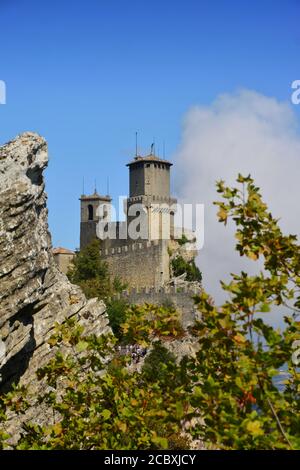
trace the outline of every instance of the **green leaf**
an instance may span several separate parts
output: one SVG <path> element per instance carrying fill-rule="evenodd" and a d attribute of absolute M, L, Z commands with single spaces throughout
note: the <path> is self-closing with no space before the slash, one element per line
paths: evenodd
<path fill-rule="evenodd" d="M 110 419 L 111 415 L 111 411 L 107 409 L 104 409 L 101 413 L 101 414 L 103 417 L 105 421 L 109 419 Z"/>
<path fill-rule="evenodd" d="M 269 304 L 263 303 L 265 304 L 261 304 L 259 309 L 260 309 L 261 312 L 270 312 L 270 308 Z"/>
<path fill-rule="evenodd" d="M 85 351 L 86 350 L 88 346 L 88 342 L 87 342 L 83 340 L 82 340 L 78 342 L 76 346 L 76 350 L 79 352 Z"/>
<path fill-rule="evenodd" d="M 156 436 L 152 438 L 152 442 L 158 446 L 160 450 L 161 449 L 168 449 L 168 440 L 165 438 Z"/>

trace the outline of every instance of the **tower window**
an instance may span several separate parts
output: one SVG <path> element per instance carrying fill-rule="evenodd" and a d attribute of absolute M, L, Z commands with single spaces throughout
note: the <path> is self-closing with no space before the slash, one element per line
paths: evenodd
<path fill-rule="evenodd" d="M 93 220 L 94 218 L 94 212 L 93 207 L 90 203 L 88 206 L 88 220 Z"/>
<path fill-rule="evenodd" d="M 150 167 L 150 163 L 148 163 L 147 162 L 146 167 Z"/>

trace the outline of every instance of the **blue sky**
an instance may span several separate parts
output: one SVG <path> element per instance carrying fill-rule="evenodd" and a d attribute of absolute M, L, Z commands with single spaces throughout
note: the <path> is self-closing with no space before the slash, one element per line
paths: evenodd
<path fill-rule="evenodd" d="M 93 192 L 95 177 L 99 192 L 106 193 L 106 182 L 109 175 L 111 195 L 116 198 L 127 193 L 128 181 L 126 163 L 134 153 L 134 133 L 138 130 L 141 153 L 148 151 L 154 136 L 157 149 L 166 141 L 166 156 L 172 158 L 180 141 L 182 121 L 186 112 L 194 105 L 208 105 L 221 93 L 231 93 L 240 88 L 246 88 L 281 100 L 290 101 L 292 80 L 300 79 L 300 2 L 296 0 L 218 0 L 214 2 L 206 0 L 100 0 L 72 1 L 0 0 L 0 80 L 5 80 L 7 87 L 7 104 L 0 107 L 0 144 L 27 130 L 37 131 L 48 140 L 50 161 L 46 176 L 47 190 L 49 197 L 49 221 L 54 244 L 73 248 L 79 245 L 79 197 L 82 191 L 82 179 L 84 175 L 86 192 Z M 300 116 L 300 109 L 294 111 Z"/>

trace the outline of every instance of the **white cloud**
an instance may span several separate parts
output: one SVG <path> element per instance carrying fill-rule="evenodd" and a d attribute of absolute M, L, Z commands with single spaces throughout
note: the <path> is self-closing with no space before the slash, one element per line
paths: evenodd
<path fill-rule="evenodd" d="M 300 139 L 299 124 L 291 105 L 249 90 L 242 90 L 236 93 L 220 95 L 210 106 L 196 106 L 189 110 L 184 120 L 182 141 L 175 157 L 175 173 L 176 189 L 180 199 L 186 202 L 205 203 L 205 244 L 199 255 L 199 265 L 203 273 L 205 288 L 220 301 L 223 297 L 219 285 L 219 279 L 227 280 L 229 272 L 237 272 L 246 267 L 252 271 L 257 269 L 257 265 L 249 261 L 244 261 L 234 250 L 233 226 L 225 228 L 217 222 L 216 209 L 211 203 L 219 198 L 215 188 L 215 181 L 222 178 L 231 185 L 239 173 L 252 175 L 261 188 L 264 199 L 268 204 L 274 216 L 281 217 L 281 226 L 285 230 L 299 235 L 300 231 Z"/>

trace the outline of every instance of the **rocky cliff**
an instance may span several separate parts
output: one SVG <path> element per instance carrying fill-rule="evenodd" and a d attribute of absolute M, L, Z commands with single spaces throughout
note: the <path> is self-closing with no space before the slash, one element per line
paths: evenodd
<path fill-rule="evenodd" d="M 48 228 L 45 186 L 43 172 L 48 163 L 47 144 L 43 138 L 33 133 L 25 133 L 0 148 L 0 358 L 1 390 L 7 390 L 14 383 L 28 384 L 34 380 L 36 369 L 45 363 L 50 353 L 47 341 L 53 330 L 54 323 L 75 316 L 85 327 L 87 332 L 92 331 L 98 335 L 109 331 L 108 322 L 105 312 L 105 305 L 95 299 L 87 300 L 79 288 L 71 284 L 63 274 L 59 272 L 54 262 L 51 250 L 51 239 Z"/>

